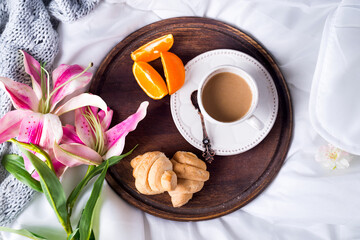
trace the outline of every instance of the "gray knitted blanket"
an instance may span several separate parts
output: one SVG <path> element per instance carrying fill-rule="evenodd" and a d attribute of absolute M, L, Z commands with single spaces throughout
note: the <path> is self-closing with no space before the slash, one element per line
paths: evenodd
<path fill-rule="evenodd" d="M 46 69 L 51 70 L 53 61 L 58 52 L 59 40 L 56 28 L 59 22 L 67 22 L 76 20 L 90 12 L 97 4 L 101 0 L 0 0 L 0 76 L 7 77 L 17 81 L 30 84 L 31 82 L 30 77 L 26 74 L 24 69 L 22 55 L 19 51 L 20 49 L 27 52 L 40 62 L 47 62 Z M 4 168 L 0 165 L 0 226 L 4 226 L 12 222 L 15 218 L 32 198 L 34 191 L 18 181 L 13 176 L 9 175 Z M 4 91 L 0 89 L 0 118 L 11 109 L 11 103 Z M 12 148 L 8 143 L 0 144 L 0 160 L 6 153 L 17 153 L 17 150 Z"/>

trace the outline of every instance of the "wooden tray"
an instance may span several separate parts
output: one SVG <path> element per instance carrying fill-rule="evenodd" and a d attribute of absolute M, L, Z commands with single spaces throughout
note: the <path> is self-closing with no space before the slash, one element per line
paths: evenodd
<path fill-rule="evenodd" d="M 206 18 L 190 17 L 182 17 L 164 20 L 146 26 L 133 33 L 116 45 L 103 61 L 97 71 L 90 89 L 92 93 L 100 95 L 114 111 L 113 124 L 121 121 L 131 114 L 135 112 L 142 101 L 150 101 L 147 117 L 140 123 L 135 131 L 130 133 L 126 138 L 125 153 L 139 143 L 134 153 L 130 156 L 109 169 L 106 179 L 115 192 L 130 204 L 146 212 L 159 217 L 173 220 L 192 221 L 209 219 L 221 216 L 240 208 L 260 194 L 270 183 L 279 171 L 286 156 L 291 138 L 293 125 L 291 100 L 286 83 L 276 63 L 266 50 L 253 39 L 241 31 L 222 22 Z M 268 135 L 259 145 L 244 153 L 232 156 L 216 157 L 214 162 L 208 166 L 210 177 L 201 191 L 195 194 L 189 203 L 180 208 L 173 208 L 168 193 L 151 196 L 143 195 L 136 191 L 132 174 L 132 169 L 129 163 L 132 158 L 145 152 L 157 150 L 164 152 L 170 159 L 177 150 L 190 151 L 201 157 L 201 152 L 193 147 L 183 139 L 173 122 L 170 111 L 170 96 L 165 97 L 161 100 L 153 100 L 146 96 L 136 82 L 132 74 L 132 68 L 133 62 L 130 57 L 130 53 L 147 42 L 161 36 L 170 33 L 174 35 L 175 42 L 170 51 L 178 55 L 185 64 L 194 57 L 204 52 L 215 49 L 233 49 L 241 51 L 254 57 L 268 70 L 274 80 L 279 97 L 279 108 L 276 122 Z M 159 72 L 163 72 L 160 59 L 151 63 Z"/>

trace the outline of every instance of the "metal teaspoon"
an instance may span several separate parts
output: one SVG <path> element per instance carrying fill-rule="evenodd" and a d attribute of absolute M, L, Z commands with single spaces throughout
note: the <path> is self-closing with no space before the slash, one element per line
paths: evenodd
<path fill-rule="evenodd" d="M 211 149 L 210 139 L 209 138 L 206 129 L 203 115 L 200 110 L 197 99 L 197 95 L 198 91 L 196 89 L 191 95 L 191 101 L 196 110 L 197 110 L 201 120 L 202 129 L 203 133 L 203 138 L 202 142 L 205 149 L 202 154 L 206 162 L 211 163 L 214 159 L 215 153 L 213 149 Z"/>

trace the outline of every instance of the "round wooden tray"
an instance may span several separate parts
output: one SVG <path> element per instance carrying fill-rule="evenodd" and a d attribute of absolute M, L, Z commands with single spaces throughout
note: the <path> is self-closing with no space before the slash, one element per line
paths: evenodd
<path fill-rule="evenodd" d="M 192 221 L 209 219 L 221 216 L 240 208 L 260 194 L 270 183 L 279 171 L 286 156 L 291 139 L 293 122 L 291 101 L 288 89 L 284 79 L 277 65 L 267 51 L 252 38 L 243 32 L 222 22 L 206 18 L 192 17 L 183 17 L 164 20 L 146 26 L 133 33 L 115 46 L 102 62 L 95 75 L 89 91 L 101 96 L 114 111 L 113 124 L 121 121 L 135 112 L 142 101 L 150 101 L 147 117 L 140 123 L 135 131 L 130 133 L 126 138 L 125 153 L 139 143 L 133 154 L 109 169 L 106 179 L 115 192 L 130 204 L 150 214 L 167 219 L 185 221 Z M 143 195 L 136 190 L 132 173 L 132 169 L 129 163 L 132 158 L 145 152 L 158 150 L 164 152 L 170 159 L 177 150 L 195 152 L 200 158 L 201 152 L 192 146 L 181 136 L 172 120 L 169 103 L 170 97 L 166 97 L 161 100 L 152 100 L 141 90 L 132 74 L 132 68 L 133 62 L 130 57 L 130 53 L 142 45 L 156 38 L 169 33 L 174 34 L 174 44 L 170 51 L 178 55 L 185 64 L 197 55 L 213 49 L 233 49 L 249 54 L 259 61 L 268 71 L 274 80 L 279 97 L 279 108 L 276 122 L 268 135 L 259 145 L 244 153 L 231 156 L 216 156 L 214 162 L 207 166 L 211 176 L 201 191 L 195 194 L 187 204 L 179 208 L 173 208 L 168 193 L 151 196 Z M 155 69 L 163 73 L 160 59 L 150 62 Z"/>

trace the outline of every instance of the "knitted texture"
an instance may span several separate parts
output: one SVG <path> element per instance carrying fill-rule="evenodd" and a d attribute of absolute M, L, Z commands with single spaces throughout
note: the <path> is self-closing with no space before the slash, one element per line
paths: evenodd
<path fill-rule="evenodd" d="M 47 0 L 0 0 L 0 76 L 7 77 L 19 82 L 30 84 L 32 79 L 25 73 L 22 54 L 18 50 L 23 50 L 27 52 L 40 62 L 45 63 L 48 70 L 52 70 L 52 65 L 59 50 L 59 39 L 55 28 L 60 21 L 68 22 L 73 21 L 87 14 L 95 7 L 99 0 L 55 0 L 51 1 Z M 12 222 L 15 218 L 32 198 L 34 191 L 17 180 L 13 176 L 9 175 L 4 168 L 0 165 L 0 226 L 6 225 Z M 4 116 L 12 107 L 11 102 L 6 93 L 0 88 L 0 118 Z M 18 153 L 17 149 L 8 143 L 4 143 L 0 145 L 0 158 L 9 153 Z"/>

